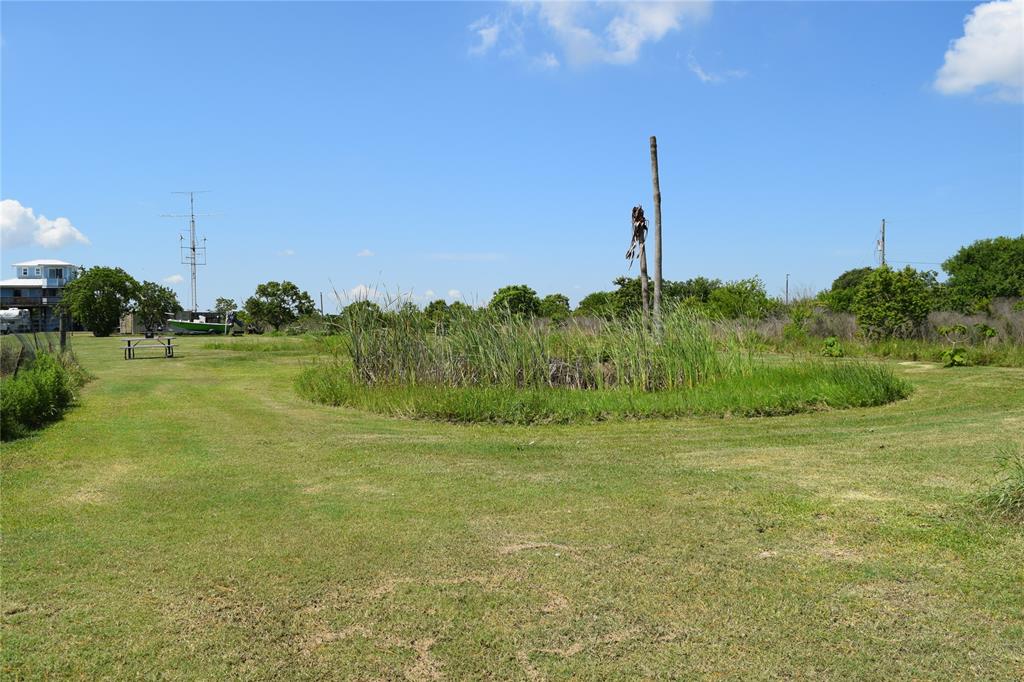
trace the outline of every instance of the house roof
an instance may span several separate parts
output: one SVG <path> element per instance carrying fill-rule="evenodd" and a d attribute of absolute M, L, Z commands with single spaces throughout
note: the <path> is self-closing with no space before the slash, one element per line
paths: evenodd
<path fill-rule="evenodd" d="M 42 287 L 46 286 L 47 280 L 45 279 L 29 278 L 12 278 L 8 279 L 0 280 L 0 286 L 18 288 L 29 288 Z"/>
<path fill-rule="evenodd" d="M 13 264 L 13 267 L 30 267 L 47 265 L 56 266 L 66 266 L 77 267 L 75 264 L 65 261 L 54 259 L 35 259 L 37 260 L 26 261 Z"/>

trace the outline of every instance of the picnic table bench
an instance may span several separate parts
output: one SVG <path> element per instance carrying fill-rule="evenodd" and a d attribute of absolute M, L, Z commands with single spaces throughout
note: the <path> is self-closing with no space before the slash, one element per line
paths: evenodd
<path fill-rule="evenodd" d="M 125 345 L 123 348 L 125 360 L 134 359 L 136 348 L 159 348 L 163 349 L 164 357 L 173 357 L 175 344 L 173 342 L 176 337 L 153 337 L 149 338 L 141 337 L 132 337 L 123 339 Z"/>

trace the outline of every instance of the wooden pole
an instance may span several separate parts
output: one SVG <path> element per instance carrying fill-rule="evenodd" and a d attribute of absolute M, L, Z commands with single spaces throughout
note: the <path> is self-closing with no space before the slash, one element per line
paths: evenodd
<path fill-rule="evenodd" d="M 661 200 L 656 137 L 652 135 L 650 141 L 651 164 L 655 215 L 655 242 L 654 265 L 654 288 L 653 311 L 656 323 L 660 323 L 662 295 L 662 235 Z"/>

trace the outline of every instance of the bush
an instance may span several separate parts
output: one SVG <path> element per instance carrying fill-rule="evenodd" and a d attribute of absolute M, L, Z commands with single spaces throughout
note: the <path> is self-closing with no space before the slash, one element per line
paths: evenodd
<path fill-rule="evenodd" d="M 874 270 L 861 281 L 854 296 L 853 309 L 863 334 L 869 338 L 906 338 L 911 336 L 926 318 L 931 308 L 930 284 L 933 280 L 930 273 L 920 273 L 909 266 L 902 270 L 893 270 L 885 265 Z"/>
<path fill-rule="evenodd" d="M 29 432 L 59 418 L 74 400 L 75 389 L 80 385 L 82 377 L 77 369 L 71 369 L 65 364 L 74 362 L 70 355 L 63 358 L 41 350 L 36 355 L 30 366 L 25 367 L 9 378 L 3 379 L 0 389 L 0 439 L 9 440 L 23 436 Z"/>

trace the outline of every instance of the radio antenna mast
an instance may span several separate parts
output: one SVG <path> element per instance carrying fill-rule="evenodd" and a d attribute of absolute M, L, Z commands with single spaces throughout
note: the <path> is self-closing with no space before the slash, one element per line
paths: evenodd
<path fill-rule="evenodd" d="M 198 309 L 197 300 L 197 266 L 207 264 L 206 255 L 206 239 L 198 240 L 196 234 L 195 195 L 208 191 L 184 191 L 172 193 L 187 195 L 189 204 L 189 214 L 164 214 L 164 217 L 189 218 L 189 231 L 187 241 L 184 234 L 179 234 L 179 245 L 181 256 L 181 263 L 190 265 L 191 283 L 190 291 L 191 313 L 197 313 Z"/>

